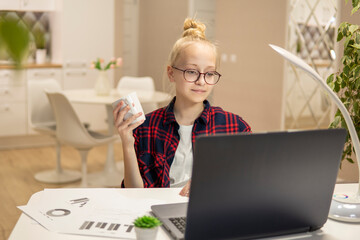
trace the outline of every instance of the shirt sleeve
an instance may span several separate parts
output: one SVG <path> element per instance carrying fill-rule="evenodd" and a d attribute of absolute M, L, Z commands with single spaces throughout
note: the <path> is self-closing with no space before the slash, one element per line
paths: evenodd
<path fill-rule="evenodd" d="M 133 131 L 133 136 L 135 141 L 134 142 L 134 147 L 137 160 L 138 162 L 140 150 L 139 147 L 140 143 L 139 145 L 139 137 L 138 137 L 139 135 L 137 129 L 138 131 L 138 128 Z M 145 186 L 146 184 L 143 178 L 143 174 L 140 168 L 139 168 L 141 176 L 142 176 L 142 179 L 144 183 L 144 187 L 147 187 Z M 125 184 L 124 183 L 124 179 L 123 179 L 121 184 L 121 188 L 126 188 Z"/>
<path fill-rule="evenodd" d="M 239 132 L 252 132 L 250 125 L 242 118 L 239 116 L 237 116 L 238 118 Z"/>

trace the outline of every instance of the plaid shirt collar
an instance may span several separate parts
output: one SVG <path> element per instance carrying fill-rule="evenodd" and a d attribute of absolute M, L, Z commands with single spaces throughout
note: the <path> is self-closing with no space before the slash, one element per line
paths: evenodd
<path fill-rule="evenodd" d="M 174 113 L 174 106 L 176 99 L 176 97 L 174 97 L 165 110 L 164 125 L 170 124 L 176 121 Z M 203 101 L 204 107 L 204 109 L 201 115 L 194 121 L 200 121 L 204 124 L 207 125 L 208 121 L 209 123 L 210 111 L 210 103 L 206 100 Z"/>

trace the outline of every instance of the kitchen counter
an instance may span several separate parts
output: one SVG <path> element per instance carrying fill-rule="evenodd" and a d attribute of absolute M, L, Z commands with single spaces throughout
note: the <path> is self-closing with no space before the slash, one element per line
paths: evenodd
<path fill-rule="evenodd" d="M 62 68 L 62 64 L 47 63 L 43 64 L 38 64 L 32 63 L 34 64 L 26 64 L 22 67 L 26 69 L 41 68 Z M 13 69 L 15 68 L 14 65 L 8 64 L 0 64 L 0 69 Z"/>

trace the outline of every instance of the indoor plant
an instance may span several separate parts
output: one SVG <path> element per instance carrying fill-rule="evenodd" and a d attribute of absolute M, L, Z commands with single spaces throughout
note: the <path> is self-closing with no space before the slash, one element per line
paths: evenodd
<path fill-rule="evenodd" d="M 34 40 L 36 48 L 36 63 L 39 64 L 44 64 L 46 59 L 46 41 L 45 32 L 39 27 L 35 28 L 34 28 L 33 32 Z"/>
<path fill-rule="evenodd" d="M 343 56 L 341 60 L 343 66 L 341 71 L 331 74 L 327 79 L 327 83 L 332 90 L 336 92 L 349 112 L 356 129 L 358 136 L 360 136 L 360 29 L 359 25 L 342 22 L 338 29 L 337 42 L 345 38 Z M 347 135 L 346 142 L 342 158 L 354 164 L 354 162 L 351 156 L 354 151 L 349 133 Z M 333 120 L 329 127 L 338 127 L 340 126 L 347 129 L 344 117 L 338 109 Z M 360 7 L 360 0 L 352 0 L 352 14 L 358 11 Z M 345 0 L 347 4 L 349 0 Z"/>
<path fill-rule="evenodd" d="M 94 89 L 96 94 L 99 95 L 105 95 L 103 96 L 109 95 L 110 92 L 112 87 L 108 76 L 106 71 L 109 69 L 114 69 L 114 68 L 122 66 L 122 58 L 113 58 L 106 64 L 104 64 L 104 59 L 102 58 L 97 58 L 97 60 L 92 62 L 90 66 L 90 68 L 99 70 L 99 72 L 95 85 Z"/>
<path fill-rule="evenodd" d="M 4 48 L 7 53 L 14 63 L 16 68 L 21 68 L 23 63 L 27 58 L 29 51 L 30 36 L 28 28 L 23 25 L 19 24 L 17 20 L 11 19 L 7 19 L 0 22 L 0 48 Z"/>
<path fill-rule="evenodd" d="M 138 218 L 134 220 L 135 231 L 137 239 L 140 240 L 151 240 L 156 238 L 157 232 L 160 225 L 162 225 L 162 224 L 156 217 L 144 215 L 144 216 Z"/>

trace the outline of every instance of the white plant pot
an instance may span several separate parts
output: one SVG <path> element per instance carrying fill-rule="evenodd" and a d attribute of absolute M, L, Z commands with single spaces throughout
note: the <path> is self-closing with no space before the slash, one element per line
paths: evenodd
<path fill-rule="evenodd" d="M 46 49 L 37 49 L 36 52 L 36 64 L 44 64 L 46 61 Z"/>
<path fill-rule="evenodd" d="M 94 88 L 96 95 L 102 96 L 106 96 L 110 94 L 111 88 L 110 79 L 109 81 L 108 73 L 105 71 L 99 71 L 99 74 L 96 80 L 95 86 Z"/>
<path fill-rule="evenodd" d="M 156 238 L 159 227 L 151 228 L 141 228 L 135 227 L 135 231 L 136 237 L 137 240 L 155 240 Z"/>

